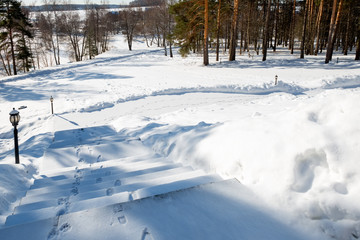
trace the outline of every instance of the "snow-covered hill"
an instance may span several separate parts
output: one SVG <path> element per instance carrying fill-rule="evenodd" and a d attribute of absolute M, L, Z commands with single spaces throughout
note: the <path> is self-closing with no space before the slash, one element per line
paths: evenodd
<path fill-rule="evenodd" d="M 139 238 L 165 239 L 170 236 L 162 227 L 166 226 L 181 237 L 181 230 L 167 222 L 170 210 L 178 217 L 174 223 L 187 225 L 187 231 L 194 231 L 194 239 L 201 239 L 195 227 L 191 228 L 188 221 L 197 222 L 199 230 L 208 225 L 213 229 L 212 236 L 222 229 L 232 236 L 238 234 L 232 229 L 242 229 L 248 239 L 288 239 L 289 235 L 302 239 L 356 239 L 360 237 L 360 208 L 357 202 L 360 197 L 360 165 L 358 161 L 360 153 L 360 63 L 353 61 L 353 55 L 346 56 L 338 55 L 339 63 L 323 64 L 323 56 L 298 59 L 298 55 L 292 57 L 284 50 L 269 54 L 268 61 L 264 62 L 257 56 L 241 56 L 234 62 L 227 62 L 225 54 L 220 62 L 203 68 L 200 55 L 184 59 L 177 55 L 173 59 L 163 56 L 163 49 L 148 49 L 144 43 L 137 42 L 133 52 L 128 51 L 121 36 L 113 42 L 113 50 L 91 61 L 69 64 L 34 72 L 27 75 L 0 79 L 0 223 L 4 228 L 6 217 L 12 213 L 36 178 L 55 169 L 71 167 L 85 168 L 96 162 L 139 156 L 159 156 L 164 163 L 190 166 L 197 171 L 204 171 L 208 174 L 218 174 L 225 179 L 236 178 L 241 184 L 229 180 L 214 187 L 205 185 L 199 188 L 163 196 L 163 198 L 127 203 L 129 218 L 137 219 L 137 226 L 129 222 L 125 236 L 141 232 Z M 212 216 L 218 220 L 222 214 L 228 215 L 231 208 L 221 208 L 206 198 L 213 192 L 223 188 L 222 197 L 225 205 L 235 201 L 233 215 L 222 222 L 213 222 L 202 215 L 183 215 L 181 210 L 193 212 L 203 200 L 204 209 L 215 208 Z M 27 107 L 20 110 L 21 120 L 19 125 L 20 165 L 14 165 L 12 128 L 7 116 L 12 108 Z M 81 233 L 74 227 L 79 219 L 94 217 L 97 211 L 73 213 L 63 225 L 66 233 L 55 236 L 71 239 Z M 139 228 L 150 223 L 155 212 L 159 214 L 151 227 Z M 50 112 L 50 96 L 54 97 L 54 116 Z M 103 230 L 98 236 L 109 230 L 106 222 L 99 223 Z M 112 208 L 97 208 L 104 214 Z M 28 229 L 40 228 L 41 224 L 37 223 Z M 278 75 L 279 83 L 274 85 L 275 75 Z M 184 209 L 190 201 L 194 206 Z M 24 237 L 25 231 L 17 236 Z M 237 194 L 231 195 L 231 188 Z M 251 209 L 241 216 L 245 209 Z M 119 233 L 115 231 L 108 236 Z"/>

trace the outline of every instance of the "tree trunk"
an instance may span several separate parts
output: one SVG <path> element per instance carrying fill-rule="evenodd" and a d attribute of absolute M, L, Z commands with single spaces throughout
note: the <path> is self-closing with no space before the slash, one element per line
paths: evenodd
<path fill-rule="evenodd" d="M 10 43 L 11 49 L 12 60 L 13 66 L 13 71 L 14 75 L 17 75 L 16 61 L 15 54 L 14 46 L 13 37 L 12 30 L 10 27 L 9 32 Z"/>
<path fill-rule="evenodd" d="M 345 38 L 344 53 L 344 55 L 348 55 L 349 42 L 349 38 L 350 24 L 351 8 L 352 7 L 349 7 L 348 12 L 347 20 L 347 24 Z"/>
<path fill-rule="evenodd" d="M 170 57 L 173 58 L 172 44 L 171 40 L 170 39 L 169 46 Z"/>
<path fill-rule="evenodd" d="M 6 63 L 2 55 L 3 54 L 0 54 L 1 62 L 2 60 L 3 67 L 9 77 L 11 75 L 11 71 L 8 70 L 6 64 Z"/>
<path fill-rule="evenodd" d="M 132 51 L 132 38 L 130 37 L 128 37 L 128 45 L 129 51 Z"/>
<path fill-rule="evenodd" d="M 314 0 L 309 0 L 309 4 L 308 9 L 309 7 L 308 11 L 310 14 L 308 17 L 308 33 L 309 31 L 306 47 L 306 54 L 309 55 L 307 54 L 313 55 L 314 49 L 314 36 L 313 25 L 312 20 L 313 22 L 314 4 Z"/>
<path fill-rule="evenodd" d="M 167 34 L 163 33 L 163 43 L 164 51 L 164 55 L 167 56 L 167 52 L 166 39 L 166 35 Z"/>
<path fill-rule="evenodd" d="M 221 14 L 220 16 L 221 6 L 221 0 L 219 0 L 218 7 L 217 16 L 217 20 L 216 37 L 216 61 L 219 61 L 219 56 L 220 40 L 220 30 L 221 20 L 220 18 Z"/>
<path fill-rule="evenodd" d="M 316 22 L 316 44 L 315 55 L 317 55 L 319 51 L 320 35 L 320 28 L 321 24 L 320 24 L 321 22 L 323 11 L 324 0 L 321 0 L 320 7 L 319 5 L 319 10 Z"/>
<path fill-rule="evenodd" d="M 234 0 L 234 9 L 232 22 L 231 29 L 231 33 L 230 31 L 231 36 L 229 53 L 230 53 L 229 57 L 229 61 L 233 61 L 235 60 L 236 50 L 237 34 L 238 16 L 239 0 Z"/>
<path fill-rule="evenodd" d="M 266 13 L 265 25 L 263 33 L 263 47 L 262 51 L 263 55 L 262 61 L 266 61 L 267 53 L 268 39 L 269 25 L 269 21 L 271 6 L 271 0 L 268 0 L 267 12 Z"/>
<path fill-rule="evenodd" d="M 358 30 L 357 44 L 356 53 L 355 60 L 360 60 L 360 31 Z"/>
<path fill-rule="evenodd" d="M 294 51 L 295 37 L 295 26 L 296 10 L 296 0 L 294 0 L 293 5 L 292 19 L 291 26 L 291 34 L 290 45 L 291 53 L 292 55 Z"/>
<path fill-rule="evenodd" d="M 240 27 L 241 28 L 240 33 L 240 44 L 239 55 L 242 55 L 242 49 L 244 45 L 243 43 L 244 39 L 243 23 L 243 22 L 242 20 Z"/>
<path fill-rule="evenodd" d="M 203 62 L 206 67 L 209 63 L 208 48 L 208 33 L 209 15 L 208 0 L 205 0 L 205 8 L 204 15 L 205 20 L 204 29 L 204 47 L 203 52 L 204 50 Z"/>
<path fill-rule="evenodd" d="M 250 44 L 251 40 L 250 33 L 250 24 L 252 12 L 252 7 L 253 1 L 249 1 L 248 8 L 248 12 L 247 27 L 247 52 L 249 52 Z"/>
<path fill-rule="evenodd" d="M 275 14 L 275 31 L 273 51 L 276 52 L 277 43 L 278 39 L 278 30 L 279 14 L 279 0 L 275 0 L 276 7 Z"/>
<path fill-rule="evenodd" d="M 335 40 L 336 32 L 340 17 L 341 13 L 342 6 L 343 0 L 340 0 L 338 9 L 337 14 L 336 13 L 337 4 L 337 0 L 334 0 L 330 26 L 327 49 L 325 63 L 330 63 L 328 62 L 332 60 L 333 49 Z M 336 19 L 335 20 L 335 16 L 336 14 Z"/>
<path fill-rule="evenodd" d="M 306 32 L 307 19 L 308 13 L 308 4 L 309 0 L 306 0 L 304 10 L 304 14 L 303 29 L 302 33 L 301 50 L 300 48 L 301 52 L 300 57 L 302 60 L 304 57 L 305 46 Z"/>

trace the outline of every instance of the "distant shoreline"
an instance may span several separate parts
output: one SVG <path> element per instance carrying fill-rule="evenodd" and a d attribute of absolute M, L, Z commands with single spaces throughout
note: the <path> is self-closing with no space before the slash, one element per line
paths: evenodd
<path fill-rule="evenodd" d="M 85 10 L 89 8 L 95 8 L 110 9 L 121 8 L 125 8 L 129 7 L 129 5 L 111 4 L 103 4 L 105 5 L 99 4 L 88 4 L 90 5 L 82 4 L 59 4 L 55 5 L 50 5 L 30 6 L 22 6 L 32 12 L 38 12 L 50 10 L 51 11 L 60 11 L 79 10 Z"/>

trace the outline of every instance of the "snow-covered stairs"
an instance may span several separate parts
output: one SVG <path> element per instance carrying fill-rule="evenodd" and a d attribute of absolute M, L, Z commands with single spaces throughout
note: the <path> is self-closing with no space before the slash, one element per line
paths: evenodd
<path fill-rule="evenodd" d="M 194 170 L 190 167 L 184 167 L 179 164 L 169 163 L 165 159 L 153 157 L 149 159 L 125 158 L 114 160 L 95 163 L 84 167 L 73 167 L 49 171 L 41 174 L 28 191 L 24 198 L 22 199 L 19 206 L 15 208 L 13 214 L 7 218 L 5 225 L 7 227 L 39 221 L 44 219 L 55 218 L 62 215 L 105 206 L 118 203 L 123 203 L 175 191 L 189 188 L 203 184 L 220 181 L 220 177 L 216 175 L 210 175 L 201 170 Z"/>

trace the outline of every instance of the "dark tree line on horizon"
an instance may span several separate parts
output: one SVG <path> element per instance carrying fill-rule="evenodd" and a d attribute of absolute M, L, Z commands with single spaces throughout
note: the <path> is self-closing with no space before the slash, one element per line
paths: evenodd
<path fill-rule="evenodd" d="M 147 46 L 155 45 L 164 48 L 165 55 L 173 56 L 173 46 L 177 44 L 183 57 L 192 52 L 202 54 L 204 66 L 209 64 L 209 51 L 216 52 L 216 61 L 219 61 L 220 51 L 227 53 L 230 61 L 236 60 L 236 56 L 245 55 L 262 54 L 262 60 L 266 61 L 268 51 L 277 51 L 278 47 L 289 48 L 289 54 L 294 54 L 296 50 L 300 51 L 300 58 L 326 52 L 325 63 L 331 61 L 333 51 L 341 51 L 345 56 L 350 51 L 356 51 L 355 60 L 360 60 L 360 0 L 178 0 L 135 0 L 129 6 L 118 11 L 110 10 L 101 5 L 87 4 L 85 8 L 85 16 L 81 16 L 69 5 L 63 5 L 60 12 L 57 0 L 44 0 L 43 12 L 31 13 L 16 0 L 0 0 L 0 63 L 2 72 L 7 75 L 15 75 L 20 71 L 25 72 L 45 66 L 59 65 L 61 63 L 60 48 L 66 44 L 70 58 L 75 62 L 93 58 L 109 49 L 109 40 L 112 35 L 122 33 L 127 41 L 129 50 L 133 48 L 132 43 L 135 38 L 143 38 Z"/>

